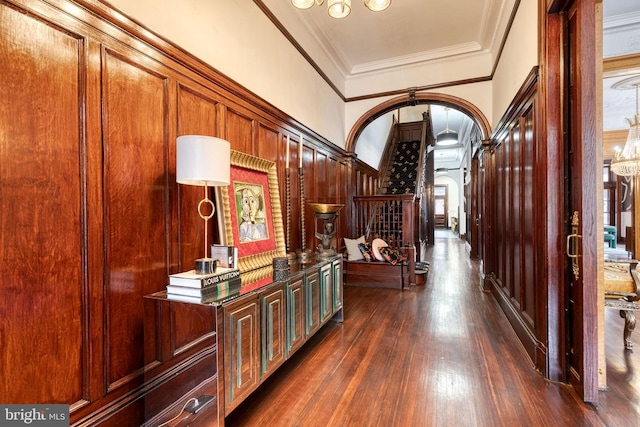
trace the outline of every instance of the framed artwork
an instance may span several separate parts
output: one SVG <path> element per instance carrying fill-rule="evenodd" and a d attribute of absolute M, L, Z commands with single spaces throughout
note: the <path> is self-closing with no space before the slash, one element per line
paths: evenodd
<path fill-rule="evenodd" d="M 221 244 L 238 247 L 238 268 L 243 273 L 267 267 L 271 269 L 273 258 L 286 256 L 283 225 L 276 168 L 274 162 L 232 150 L 231 155 L 230 186 L 216 188 L 216 201 Z"/>

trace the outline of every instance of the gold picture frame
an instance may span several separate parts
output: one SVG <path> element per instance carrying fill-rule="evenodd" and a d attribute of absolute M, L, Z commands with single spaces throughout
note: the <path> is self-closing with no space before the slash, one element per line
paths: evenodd
<path fill-rule="evenodd" d="M 238 247 L 238 269 L 243 273 L 272 267 L 273 258 L 286 256 L 286 252 L 283 222 L 276 166 L 274 162 L 237 151 L 231 150 L 230 160 L 231 166 L 229 186 L 216 188 L 217 215 L 221 244 Z M 250 226 L 254 233 L 245 232 Z M 252 208 L 251 216 L 247 211 Z"/>

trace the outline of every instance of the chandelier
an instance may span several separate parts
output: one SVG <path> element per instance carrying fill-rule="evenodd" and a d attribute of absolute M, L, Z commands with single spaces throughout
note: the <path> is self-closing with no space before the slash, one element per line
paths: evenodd
<path fill-rule="evenodd" d="M 623 149 L 621 151 L 617 146 L 614 154 L 614 158 L 611 163 L 611 169 L 616 175 L 625 176 L 629 176 L 640 175 L 640 127 L 638 111 L 638 86 L 640 86 L 640 76 L 635 76 L 616 83 L 611 86 L 615 89 L 626 89 L 635 88 L 636 110 L 632 120 L 626 119 L 630 126 L 627 139 Z"/>
<path fill-rule="evenodd" d="M 336 18 L 343 18 L 349 15 L 351 11 L 351 0 L 328 0 L 328 12 L 331 17 Z M 375 12 L 385 10 L 391 4 L 391 0 L 364 0 L 365 6 L 370 10 Z M 319 6 L 324 5 L 324 0 L 291 0 L 294 7 L 301 9 L 309 9 L 315 4 Z"/>

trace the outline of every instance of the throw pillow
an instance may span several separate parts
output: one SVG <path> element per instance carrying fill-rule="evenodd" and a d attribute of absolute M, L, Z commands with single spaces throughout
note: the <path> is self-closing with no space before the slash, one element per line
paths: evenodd
<path fill-rule="evenodd" d="M 351 261 L 355 261 L 364 259 L 362 254 L 358 246 L 361 243 L 365 243 L 365 238 L 366 237 L 362 236 L 356 239 L 352 239 L 344 238 L 344 241 L 347 252 L 347 259 Z"/>
<path fill-rule="evenodd" d="M 366 243 L 362 243 L 358 244 L 359 250 L 360 250 L 364 260 L 370 263 L 373 259 L 373 255 L 371 251 L 371 243 L 365 242 Z"/>
<path fill-rule="evenodd" d="M 397 265 L 398 262 L 402 261 L 404 257 L 397 251 L 392 249 L 387 246 L 388 247 L 380 247 L 379 251 L 384 260 L 392 264 L 393 265 Z"/>
<path fill-rule="evenodd" d="M 373 254 L 375 259 L 379 261 L 384 261 L 384 259 L 381 254 L 380 252 L 380 248 L 384 247 L 388 247 L 388 244 L 383 240 L 379 238 L 377 238 L 372 241 L 371 245 Z"/>

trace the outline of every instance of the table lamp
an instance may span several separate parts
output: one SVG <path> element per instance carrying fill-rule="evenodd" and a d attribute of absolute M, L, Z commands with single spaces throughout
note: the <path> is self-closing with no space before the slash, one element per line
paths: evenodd
<path fill-rule="evenodd" d="M 197 274 L 209 274 L 215 272 L 216 265 L 215 260 L 209 258 L 207 250 L 208 244 L 207 240 L 208 220 L 214 215 L 215 207 L 209 196 L 208 187 L 227 186 L 230 182 L 230 142 L 216 137 L 196 135 L 185 135 L 177 137 L 176 162 L 176 180 L 178 184 L 204 186 L 204 198 L 198 203 L 198 213 L 204 221 L 204 258 L 195 260 L 195 269 Z M 206 203 L 211 206 L 211 212 L 207 216 L 203 212 L 203 207 Z"/>

